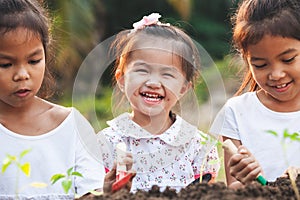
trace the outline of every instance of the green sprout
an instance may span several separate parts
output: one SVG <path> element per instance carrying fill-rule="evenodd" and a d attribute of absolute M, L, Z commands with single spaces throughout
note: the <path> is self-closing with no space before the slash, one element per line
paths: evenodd
<path fill-rule="evenodd" d="M 52 185 L 56 183 L 58 180 L 62 179 L 61 185 L 64 190 L 65 193 L 68 194 L 70 189 L 71 189 L 72 183 L 72 177 L 74 176 L 83 177 L 81 173 L 74 171 L 74 167 L 70 167 L 65 174 L 56 174 L 52 176 L 50 180 Z"/>
<path fill-rule="evenodd" d="M 281 140 L 281 145 L 284 151 L 285 163 L 286 161 L 287 166 L 289 166 L 289 164 L 287 158 L 287 151 L 286 153 L 287 148 L 287 144 L 286 140 L 288 139 L 292 142 L 297 141 L 295 142 L 300 142 L 300 134 L 298 132 L 290 133 L 289 133 L 288 129 L 285 129 L 283 132 L 283 138 Z M 292 178 L 291 172 L 288 168 L 288 172 L 292 187 L 295 193 L 296 197 L 297 200 L 300 200 L 300 194 L 298 189 L 294 178 Z M 277 132 L 276 131 L 268 130 L 267 133 L 271 134 L 277 137 L 279 136 Z"/>
<path fill-rule="evenodd" d="M 2 172 L 3 174 L 10 165 L 15 165 L 28 177 L 30 176 L 31 168 L 30 164 L 29 162 L 21 163 L 21 159 L 28 153 L 32 150 L 31 149 L 27 149 L 27 150 L 22 151 L 19 156 L 16 156 L 8 154 L 7 155 L 4 159 L 2 163 Z"/>

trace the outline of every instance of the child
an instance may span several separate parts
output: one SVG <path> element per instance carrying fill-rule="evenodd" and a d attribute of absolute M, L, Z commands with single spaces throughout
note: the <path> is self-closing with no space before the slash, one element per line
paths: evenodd
<path fill-rule="evenodd" d="M 91 190 L 103 187 L 104 173 L 104 168 L 90 153 L 96 135 L 87 120 L 74 108 L 66 108 L 49 102 L 43 99 L 49 96 L 53 87 L 47 63 L 49 61 L 48 46 L 50 42 L 49 23 L 46 13 L 40 5 L 34 0 L 0 0 L 0 101 L 0 156 L 1 164 L 8 155 L 18 156 L 25 150 L 31 150 L 18 161 L 22 164 L 28 162 L 31 168 L 29 178 L 17 167 L 17 163 L 12 163 L 5 168 L 3 163 L 0 178 L 0 199 L 68 199 L 74 199 L 74 193 L 83 194 Z M 65 194 L 60 181 L 52 186 L 49 178 L 58 173 L 66 173 L 70 167 L 74 167 L 74 171 L 81 173 L 83 177 L 76 176 L 72 177 L 72 184 L 69 195 Z M 37 182 L 47 184 L 47 188 L 38 188 L 30 185 Z M 86 146 L 91 147 L 87 150 Z"/>
<path fill-rule="evenodd" d="M 201 174 L 210 173 L 216 176 L 219 165 L 211 162 L 219 159 L 215 148 L 209 145 L 209 141 L 205 141 L 206 135 L 177 115 L 172 110 L 175 105 L 192 87 L 197 74 L 197 69 L 199 65 L 199 58 L 198 51 L 191 39 L 180 29 L 171 25 L 158 22 L 160 14 L 154 13 L 134 24 L 134 29 L 120 32 L 117 36 L 112 46 L 116 52 L 116 65 L 115 76 L 119 91 L 123 94 L 130 103 L 131 113 L 126 112 L 108 122 L 109 127 L 100 132 L 99 136 L 105 135 L 108 139 L 111 151 L 115 151 L 116 146 L 121 142 L 125 143 L 128 151 L 133 155 L 133 169 L 137 172 L 133 181 L 131 191 L 148 190 L 154 185 L 158 185 L 162 190 L 167 186 L 179 190 L 191 183 Z M 110 169 L 116 156 L 110 157 L 110 152 L 102 155 L 108 169 Z M 100 144 L 103 146 L 108 144 Z"/>
<path fill-rule="evenodd" d="M 227 182 L 230 187 L 236 188 L 251 182 L 261 173 L 265 176 L 268 181 L 273 181 L 284 173 L 288 166 L 300 167 L 300 157 L 296 156 L 300 149 L 300 143 L 289 139 L 287 134 L 283 138 L 283 133 L 295 134 L 299 140 L 300 98 L 300 20 L 300 2 L 293 0 L 245 0 L 241 4 L 234 18 L 233 41 L 237 50 L 245 62 L 247 69 L 243 82 L 237 94 L 240 95 L 229 99 L 216 118 L 209 132 L 223 135 L 223 139 L 230 139 L 238 146 L 244 145 L 239 148 L 239 153 L 230 157 L 225 151 L 225 166 Z M 248 87 L 248 93 L 240 94 Z M 279 134 L 276 136 L 270 132 Z"/>

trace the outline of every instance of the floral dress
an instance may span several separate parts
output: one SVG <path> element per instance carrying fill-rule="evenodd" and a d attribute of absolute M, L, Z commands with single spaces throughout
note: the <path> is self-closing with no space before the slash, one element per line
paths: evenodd
<path fill-rule="evenodd" d="M 102 155 L 104 160 L 104 164 L 107 168 L 111 169 L 116 156 L 116 145 L 121 142 L 125 143 L 128 151 L 132 154 L 134 162 L 133 167 L 137 174 L 133 180 L 131 191 L 135 192 L 139 189 L 148 191 L 154 185 L 158 185 L 162 190 L 167 186 L 179 190 L 194 181 L 199 174 L 210 173 L 216 176 L 220 166 L 217 150 L 212 141 L 208 139 L 208 136 L 178 116 L 176 116 L 176 120 L 170 128 L 160 135 L 153 135 L 141 127 L 130 119 L 129 113 L 124 113 L 112 120 L 107 122 L 109 126 L 98 133 L 98 140 L 101 147 Z"/>

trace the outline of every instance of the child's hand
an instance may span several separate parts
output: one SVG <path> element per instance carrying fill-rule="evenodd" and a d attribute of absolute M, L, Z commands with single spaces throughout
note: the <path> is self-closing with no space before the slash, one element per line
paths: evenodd
<path fill-rule="evenodd" d="M 281 177 L 288 178 L 290 177 L 292 180 L 296 180 L 297 176 L 298 176 L 299 173 L 300 175 L 300 168 L 295 167 L 291 166 L 288 167 L 288 168 Z"/>
<path fill-rule="evenodd" d="M 244 146 L 240 146 L 238 149 L 238 153 L 233 155 L 230 159 L 228 163 L 230 170 L 230 175 L 234 177 L 239 181 L 244 184 L 246 184 L 250 183 L 254 180 L 255 180 L 258 175 L 262 172 L 261 168 L 258 162 L 255 158 Z"/>
<path fill-rule="evenodd" d="M 114 191 L 112 191 L 112 186 L 116 181 L 116 169 L 117 167 L 115 163 L 113 167 L 106 175 L 104 181 L 103 191 L 106 193 L 110 193 Z M 132 175 L 130 179 L 122 188 L 124 188 L 130 191 L 132 182 L 133 177 L 134 179 L 135 174 L 136 173 L 132 171 L 132 167 L 133 163 L 132 155 L 128 153 L 125 158 L 124 158 L 122 163 L 126 164 L 127 172 L 127 173 L 131 173 Z"/>

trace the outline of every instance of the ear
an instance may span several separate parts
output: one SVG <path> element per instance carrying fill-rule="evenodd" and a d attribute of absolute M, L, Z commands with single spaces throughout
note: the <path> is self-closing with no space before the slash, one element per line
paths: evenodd
<path fill-rule="evenodd" d="M 118 86 L 121 91 L 124 92 L 124 75 L 121 71 L 120 69 L 117 69 L 115 73 L 115 77 L 117 81 Z"/>
<path fill-rule="evenodd" d="M 180 97 L 184 96 L 184 95 L 192 86 L 192 82 L 188 81 L 190 82 L 185 82 L 182 87 L 180 91 Z"/>

